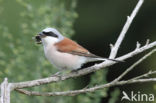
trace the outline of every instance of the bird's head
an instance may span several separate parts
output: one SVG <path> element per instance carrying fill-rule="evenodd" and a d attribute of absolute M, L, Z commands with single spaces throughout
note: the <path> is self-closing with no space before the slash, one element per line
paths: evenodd
<path fill-rule="evenodd" d="M 61 35 L 61 33 L 54 28 L 46 28 L 42 30 L 43 31 L 38 34 L 38 35 L 42 41 L 43 43 L 43 45 L 54 44 L 64 39 L 63 35 Z"/>

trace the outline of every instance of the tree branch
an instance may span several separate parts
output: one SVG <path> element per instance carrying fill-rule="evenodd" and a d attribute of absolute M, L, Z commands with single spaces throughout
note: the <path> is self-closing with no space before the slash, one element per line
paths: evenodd
<path fill-rule="evenodd" d="M 114 46 L 112 44 L 111 48 L 111 52 L 109 58 L 114 59 L 116 56 L 119 48 L 125 36 L 125 35 L 127 32 L 134 18 L 138 12 L 142 5 L 144 1 L 145 0 L 139 0 L 139 1 L 136 6 L 134 10 L 133 11 L 130 16 L 127 16 L 127 20 L 118 38 Z"/>
<path fill-rule="evenodd" d="M 149 75 L 156 74 L 156 71 L 149 71 L 149 72 L 139 76 L 133 78 L 130 80 L 136 80 L 144 77 L 148 77 Z"/>
<path fill-rule="evenodd" d="M 153 49 L 153 50 L 144 56 L 136 62 L 131 66 L 124 72 L 118 77 L 113 81 L 116 82 L 123 78 L 124 76 L 132 70 L 135 68 L 133 67 L 135 67 L 143 61 L 148 57 L 151 56 L 155 51 L 156 53 L 156 49 Z"/>
<path fill-rule="evenodd" d="M 34 91 L 29 91 L 22 89 L 16 89 L 16 91 L 26 95 L 33 96 L 73 96 L 83 93 L 90 92 L 94 92 L 94 91 L 108 87 L 117 86 L 122 86 L 127 84 L 138 83 L 152 82 L 156 82 L 156 78 L 152 78 L 148 79 L 144 79 L 130 80 L 127 81 L 113 82 L 101 85 L 96 86 L 91 88 L 87 88 L 83 89 L 70 91 L 58 92 L 47 92 L 43 93 Z"/>
<path fill-rule="evenodd" d="M 1 91 L 0 103 L 10 103 L 10 91 L 11 93 L 10 88 L 10 84 L 8 83 L 8 79 L 6 77 L 0 86 L 1 88 L 0 89 L 1 89 L 0 93 Z"/>
<path fill-rule="evenodd" d="M 128 58 L 132 57 L 144 51 L 152 48 L 156 46 L 156 41 L 153 42 L 148 45 L 146 45 L 140 48 L 138 48 L 131 52 L 127 54 L 117 58 L 119 60 L 124 60 Z"/>
<path fill-rule="evenodd" d="M 146 77 L 153 74 L 156 74 L 156 71 L 151 72 L 153 71 L 151 71 L 147 73 L 131 79 L 124 81 L 118 81 L 124 76 L 136 66 L 142 62 L 144 60 L 155 52 L 156 52 L 156 49 L 153 49 L 153 50 L 144 56 L 131 66 L 124 72 L 121 75 L 111 82 L 106 84 L 100 85 L 94 87 L 81 89 L 79 90 L 68 91 L 60 92 L 44 92 L 44 93 L 33 91 L 29 91 L 22 89 L 16 89 L 16 91 L 26 95 L 33 96 L 31 95 L 40 96 L 74 96 L 81 93 L 92 92 L 96 91 L 96 90 L 105 88 L 108 87 L 117 86 L 133 83 L 138 83 L 136 82 L 140 83 L 154 81 L 156 81 L 156 78 L 143 79 L 139 79 L 145 77 Z"/>
<path fill-rule="evenodd" d="M 94 66 L 83 69 L 76 72 L 73 72 L 66 75 L 61 76 L 57 76 L 49 77 L 41 79 L 29 81 L 22 82 L 16 83 L 12 83 L 12 85 L 11 90 L 15 89 L 26 88 L 30 87 L 37 86 L 50 83 L 59 81 L 64 80 L 71 78 L 80 76 L 96 71 L 106 67 L 110 66 L 114 64 L 116 64 L 116 62 L 110 61 L 107 61 L 103 62 L 104 63 L 94 65 Z M 136 49 L 133 51 L 123 56 L 117 58 L 117 60 L 122 60 L 120 61 L 127 59 L 136 55 L 144 51 L 154 47 L 156 46 L 156 41 L 152 43 L 151 43 L 140 48 Z"/>

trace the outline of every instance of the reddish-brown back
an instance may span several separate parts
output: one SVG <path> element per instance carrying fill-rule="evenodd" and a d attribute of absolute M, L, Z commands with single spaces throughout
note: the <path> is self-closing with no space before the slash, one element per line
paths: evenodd
<path fill-rule="evenodd" d="M 55 44 L 56 48 L 57 46 L 58 51 L 65 52 L 70 52 L 68 53 L 73 52 L 77 52 L 88 53 L 90 52 L 75 42 L 67 38 L 63 38 L 65 39 Z"/>

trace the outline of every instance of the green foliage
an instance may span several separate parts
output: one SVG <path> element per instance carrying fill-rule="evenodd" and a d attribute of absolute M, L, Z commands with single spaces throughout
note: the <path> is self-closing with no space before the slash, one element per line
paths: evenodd
<path fill-rule="evenodd" d="M 103 88 L 105 89 L 94 91 L 96 92 L 90 93 L 79 95 L 77 97 L 77 103 L 100 103 L 101 99 L 102 98 L 107 97 L 107 92 L 108 88 Z M 98 71 L 91 76 L 91 79 L 89 83 L 88 87 L 91 87 L 102 84 L 106 84 L 107 82 L 106 81 L 106 77 L 107 71 L 105 70 L 102 70 Z"/>
<path fill-rule="evenodd" d="M 121 91 L 117 88 L 112 92 L 111 93 L 111 98 L 110 98 L 108 103 L 116 103 L 116 100 L 118 100 L 120 92 Z"/>
<path fill-rule="evenodd" d="M 13 0 L 11 1 L 1 1 L 0 8 L 1 14 L 0 19 L 4 21 L 0 21 L 0 32 L 1 36 L 0 41 L 0 81 L 1 83 L 4 77 L 8 77 L 9 82 L 16 82 L 36 79 L 46 77 L 51 75 L 57 71 L 57 69 L 54 69 L 52 66 L 45 58 L 42 45 L 37 45 L 32 38 L 39 32 L 46 27 L 54 27 L 60 30 L 64 34 L 69 37 L 74 33 L 73 28 L 72 30 L 73 23 L 77 15 L 75 11 L 76 4 L 76 0 L 65 2 L 64 0 L 43 0 L 39 2 L 38 1 L 24 0 Z M 14 92 L 11 96 L 11 101 L 17 103 L 22 103 L 20 102 L 27 103 L 36 102 L 40 103 L 47 102 L 54 102 L 58 101 L 59 103 L 73 99 L 71 98 L 55 97 L 51 98 L 47 97 L 31 97 L 19 94 L 19 93 Z M 58 91 L 72 89 L 72 81 L 68 80 L 70 81 L 65 82 L 60 82 L 60 83 L 43 86 L 34 88 L 31 88 L 31 90 L 44 91 Z M 71 86 L 67 85 L 70 82 Z"/>
<path fill-rule="evenodd" d="M 15 82 L 31 80 L 46 77 L 51 75 L 57 71 L 45 58 L 43 51 L 43 47 L 41 45 L 37 45 L 32 38 L 39 32 L 46 27 L 54 27 L 58 29 L 63 34 L 66 36 L 71 37 L 74 32 L 72 28 L 73 27 L 73 23 L 78 14 L 75 11 L 76 4 L 76 0 L 43 0 L 39 1 L 35 0 L 34 1 L 30 0 L 10 0 L 12 1 L 4 0 L 0 0 L 0 20 L 1 18 L 0 25 L 0 37 L 1 35 L 0 42 L 0 82 L 2 82 L 4 77 L 8 77 L 9 82 Z M 74 97 L 61 97 L 63 96 L 55 97 L 46 97 L 28 96 L 22 95 L 16 92 L 11 93 L 11 102 L 18 103 L 70 103 L 74 102 L 81 103 L 100 103 L 102 97 L 107 97 L 107 88 L 104 89 L 97 91 L 93 93 L 82 94 Z M 32 88 L 29 88 L 29 90 L 40 91 L 64 91 L 78 89 L 83 88 L 85 84 L 91 87 L 100 84 L 106 83 L 106 78 L 107 70 L 100 70 L 90 76 L 88 81 L 88 77 L 82 77 L 65 81 Z M 109 102 L 112 103 L 114 102 Z"/>

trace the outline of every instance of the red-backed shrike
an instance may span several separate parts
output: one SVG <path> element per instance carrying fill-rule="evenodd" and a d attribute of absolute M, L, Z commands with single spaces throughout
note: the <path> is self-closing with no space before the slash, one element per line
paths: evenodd
<path fill-rule="evenodd" d="M 118 61 L 112 59 L 104 58 L 97 56 L 91 53 L 86 49 L 75 42 L 71 40 L 70 39 L 65 37 L 59 32 L 56 29 L 52 28 L 46 28 L 36 36 L 37 41 L 41 41 L 39 40 L 41 39 L 44 49 L 44 52 L 46 57 L 51 63 L 52 64 L 58 68 L 58 69 L 65 70 L 65 69 L 76 70 L 82 67 L 83 65 L 83 64 L 94 61 L 105 60 Z"/>

